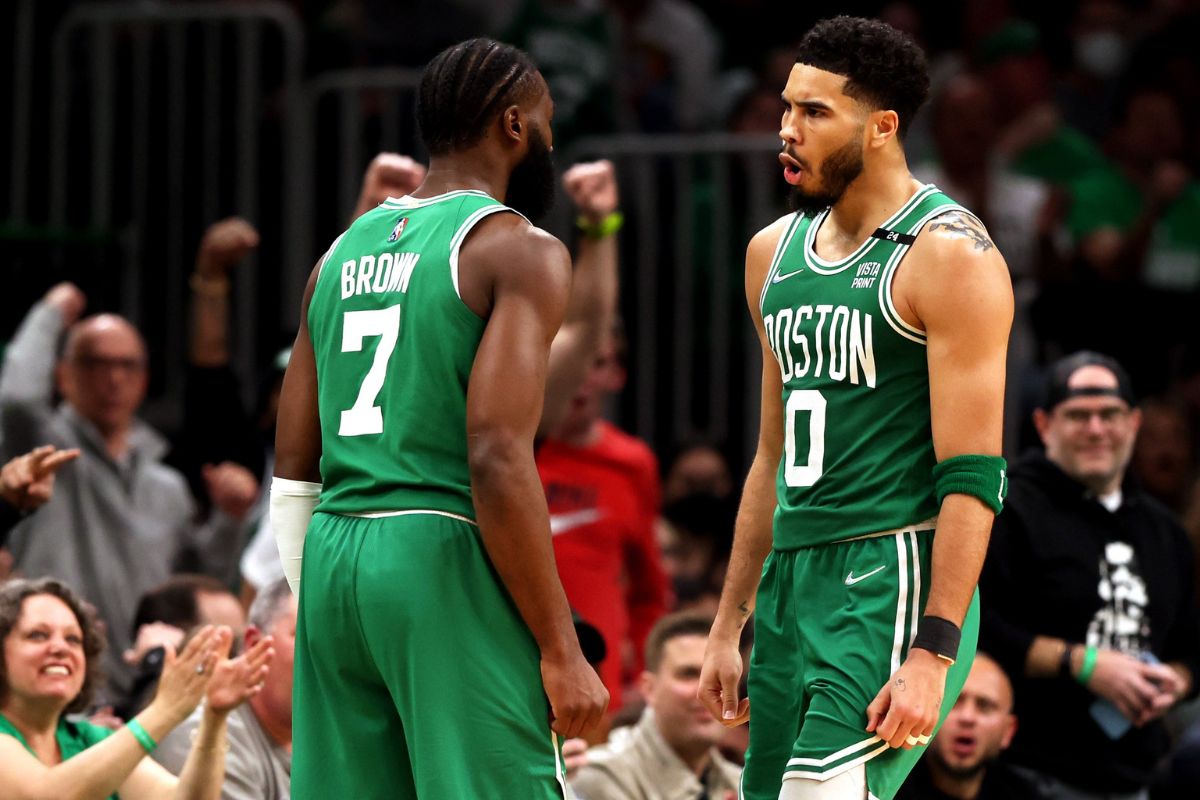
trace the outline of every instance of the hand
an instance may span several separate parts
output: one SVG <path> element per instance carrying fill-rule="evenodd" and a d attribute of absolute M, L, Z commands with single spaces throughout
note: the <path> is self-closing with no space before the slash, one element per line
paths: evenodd
<path fill-rule="evenodd" d="M 426 173 L 426 167 L 407 156 L 389 152 L 380 152 L 371 162 L 366 171 L 360 193 L 359 208 L 364 212 L 378 205 L 389 197 L 402 197 L 412 193 L 424 180 Z"/>
<path fill-rule="evenodd" d="M 155 697 L 151 705 L 160 708 L 170 721 L 170 727 L 175 727 L 190 715 L 204 695 L 218 662 L 228 653 L 232 640 L 232 633 L 228 627 L 207 625 L 200 629 L 177 656 L 173 647 L 165 646 L 164 664 Z"/>
<path fill-rule="evenodd" d="M 577 771 L 588 764 L 587 752 L 589 743 L 583 738 L 573 738 L 564 742 L 562 746 L 562 753 L 567 781 L 573 780 Z"/>
<path fill-rule="evenodd" d="M 589 222 L 599 222 L 616 210 L 618 203 L 618 190 L 614 167 L 611 161 L 602 160 L 593 162 L 580 163 L 567 170 L 563 177 L 563 187 L 577 209 Z"/>
<path fill-rule="evenodd" d="M 1123 715 L 1132 721 L 1136 722 L 1151 711 L 1155 699 L 1161 692 L 1155 683 L 1162 675 L 1160 666 L 1147 664 L 1127 654 L 1113 650 L 1100 650 L 1097 654 L 1095 667 L 1087 686 L 1091 691 L 1111 701 Z"/>
<path fill-rule="evenodd" d="M 1154 681 L 1162 679 L 1173 680 L 1170 676 L 1164 676 L 1163 671 L 1170 668 L 1145 663 L 1124 653 L 1113 650 L 1099 650 L 1095 667 L 1087 686 L 1091 691 L 1111 701 L 1125 717 L 1136 723 L 1144 718 L 1148 721 L 1158 714 L 1151 716 L 1155 700 L 1161 693 Z"/>
<path fill-rule="evenodd" d="M 867 708 L 868 723 L 865 731 L 873 732 L 894 748 L 911 749 L 914 745 L 913 739 L 924 738 L 923 745 L 933 735 L 940 713 L 949 663 L 927 650 L 913 647 L 904 663 L 882 688 Z"/>
<path fill-rule="evenodd" d="M 58 309 L 62 315 L 64 328 L 70 326 L 80 318 L 87 302 L 86 296 L 77 286 L 69 282 L 62 282 L 52 287 L 44 297 L 44 302 Z"/>
<path fill-rule="evenodd" d="M 23 455 L 13 458 L 0 469 L 0 496 L 11 505 L 22 511 L 30 511 L 47 502 L 52 495 L 56 472 L 59 467 L 76 459 L 80 454 L 79 449 L 59 450 L 54 445 L 45 445 Z"/>
<path fill-rule="evenodd" d="M 738 689 L 743 669 L 743 663 L 737 639 L 720 639 L 710 635 L 706 650 L 697 693 L 697 697 L 714 718 L 727 727 L 735 727 L 750 721 L 750 704 L 748 698 L 739 699 Z"/>
<path fill-rule="evenodd" d="M 216 713 L 225 715 L 246 700 L 260 692 L 274 656 L 273 639 L 270 635 L 263 637 L 244 653 L 233 659 L 224 659 L 218 663 L 207 691 L 207 708 Z"/>
<path fill-rule="evenodd" d="M 565 659 L 550 659 L 543 655 L 541 662 L 541 672 L 544 688 L 551 707 L 551 728 L 564 738 L 575 738 L 596 725 L 601 719 L 608 705 L 609 695 L 595 671 L 577 650 Z"/>
<path fill-rule="evenodd" d="M 205 464 L 202 468 L 202 475 L 211 501 L 216 508 L 236 520 L 242 520 L 257 501 L 259 489 L 258 482 L 252 472 L 243 466 L 230 461 L 225 461 L 218 465 Z"/>
<path fill-rule="evenodd" d="M 259 245 L 260 237 L 256 229 L 247 220 L 237 217 L 231 217 L 216 222 L 207 229 L 201 241 L 196 262 L 196 271 L 205 278 L 217 279 L 226 277 L 233 266 Z"/>

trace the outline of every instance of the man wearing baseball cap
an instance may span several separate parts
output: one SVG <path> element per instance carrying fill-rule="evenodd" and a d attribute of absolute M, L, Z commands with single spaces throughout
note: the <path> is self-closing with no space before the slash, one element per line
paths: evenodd
<path fill-rule="evenodd" d="M 1033 419 L 1045 450 L 1028 456 L 1012 468 L 1005 512 L 997 518 L 980 585 L 983 608 L 980 647 L 992 653 L 1013 678 L 1020 727 L 1007 754 L 1055 798 L 1145 799 L 1153 767 L 1170 746 L 1161 717 L 1182 699 L 1192 695 L 1200 668 L 1200 633 L 1191 612 L 1194 591 L 1193 560 L 1187 536 L 1169 511 L 1125 478 L 1141 419 L 1127 372 L 1112 358 L 1086 351 L 1065 357 L 1051 366 L 1044 398 Z"/>

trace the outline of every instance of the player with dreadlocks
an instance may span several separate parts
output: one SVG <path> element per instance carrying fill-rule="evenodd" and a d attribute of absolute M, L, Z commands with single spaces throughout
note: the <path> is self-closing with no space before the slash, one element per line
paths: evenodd
<path fill-rule="evenodd" d="M 419 86 L 418 121 L 431 158 L 426 180 L 410 197 L 389 200 L 357 219 L 313 269 L 280 402 L 271 516 L 286 572 L 296 588 L 304 560 L 295 660 L 293 798 L 562 798 L 566 794 L 557 735 L 574 737 L 600 720 L 608 695 L 581 653 L 552 552 L 547 508 L 533 457 L 550 347 L 568 306 L 572 270 L 565 246 L 527 221 L 546 211 L 553 194 L 551 99 L 545 82 L 524 52 L 479 38 L 446 49 L 427 66 Z"/>

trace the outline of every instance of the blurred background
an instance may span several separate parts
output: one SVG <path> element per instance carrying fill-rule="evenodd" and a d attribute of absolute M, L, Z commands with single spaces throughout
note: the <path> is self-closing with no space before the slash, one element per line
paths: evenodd
<path fill-rule="evenodd" d="M 9 338 L 26 309 L 56 281 L 71 280 L 85 290 L 91 310 L 115 310 L 129 317 L 150 341 L 152 383 L 146 417 L 168 432 L 179 424 L 186 344 L 187 277 L 205 227 L 231 214 L 247 218 L 262 235 L 249 267 L 234 271 L 234 365 L 247 389 L 294 332 L 303 281 L 316 258 L 348 223 L 366 164 L 382 149 L 424 157 L 414 128 L 413 97 L 421 66 L 445 45 L 475 35 L 493 35 L 528 49 L 551 83 L 556 103 L 556 158 L 561 168 L 584 158 L 609 157 L 617 164 L 623 205 L 621 309 L 628 339 L 628 386 L 612 403 L 611 416 L 663 454 L 696 437 L 721 443 L 738 475 L 747 464 L 756 430 L 759 357 L 742 296 L 742 255 L 750 234 L 786 211 L 775 158 L 781 91 L 800 35 L 835 6 L 744 0 L 296 0 L 292 2 L 84 2 L 16 0 L 0 9 L 10 43 L 1 90 L 8 120 L 0 128 L 7 190 L 0 198 L 0 261 L 4 269 L 0 339 Z M 981 214 L 1012 268 L 1018 299 L 1009 378 L 1008 455 L 1028 443 L 1028 394 L 1048 359 L 1084 346 L 1110 353 L 1130 367 L 1139 395 L 1171 397 L 1142 438 L 1161 430 L 1162 452 L 1147 460 L 1160 494 L 1182 513 L 1190 497 L 1200 382 L 1195 302 L 1200 284 L 1200 191 L 1195 180 L 1200 134 L 1196 48 L 1200 3 L 1178 0 L 1047 2 L 979 0 L 972 2 L 839 2 L 835 11 L 879 17 L 915 36 L 929 51 L 934 93 L 906 143 L 911 169 Z M 568 240 L 573 230 L 562 198 L 546 226 Z"/>

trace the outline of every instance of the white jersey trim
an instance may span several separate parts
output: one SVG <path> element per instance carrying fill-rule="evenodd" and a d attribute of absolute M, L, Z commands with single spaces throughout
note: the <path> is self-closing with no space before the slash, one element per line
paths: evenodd
<path fill-rule="evenodd" d="M 835 540 L 834 544 L 864 539 L 891 536 L 913 532 L 918 532 L 936 529 L 937 515 L 917 523 L 883 531 L 869 533 L 845 539 Z"/>
<path fill-rule="evenodd" d="M 760 293 L 759 309 L 761 317 L 764 308 L 766 295 L 771 285 L 775 282 L 783 256 L 789 246 L 802 217 L 798 214 L 792 214 L 793 218 L 790 224 L 781 236 L 776 246 L 767 275 Z"/>
<path fill-rule="evenodd" d="M 874 245 L 875 241 L 872 237 L 868 237 L 849 255 L 843 259 L 833 260 L 824 259 L 816 253 L 815 242 L 818 231 L 830 212 L 828 208 L 818 214 L 809 225 L 804 242 L 804 256 L 807 263 L 817 274 L 830 275 L 838 273 L 853 265 Z M 938 191 L 937 187 L 932 184 L 923 184 L 896 212 L 879 226 L 887 229 L 928 196 Z"/>
<path fill-rule="evenodd" d="M 329 257 L 344 237 L 347 231 L 345 231 L 337 237 L 321 257 L 318 263 L 317 270 L 317 276 L 320 277 L 323 268 Z"/>
<path fill-rule="evenodd" d="M 783 780 L 796 779 L 809 779 L 824 782 L 866 762 L 889 749 L 889 744 L 875 737 L 881 744 L 876 748 L 857 758 L 824 772 L 801 770 L 786 771 L 783 775 Z"/>
<path fill-rule="evenodd" d="M 487 193 L 480 190 L 467 189 L 465 190 L 455 190 L 427 198 L 415 198 L 410 196 L 386 198 L 381 205 L 390 208 L 418 208 L 430 205 L 451 198 L 465 195 L 491 198 Z"/>
<path fill-rule="evenodd" d="M 459 279 L 459 257 L 461 246 L 467 235 L 480 220 L 492 214 L 500 212 L 512 212 L 529 222 L 523 215 L 504 205 L 493 205 L 480 208 L 467 217 L 453 237 L 450 244 L 449 260 L 450 272 L 454 290 L 460 301 L 462 300 Z"/>
<path fill-rule="evenodd" d="M 347 512 L 340 515 L 344 516 L 368 519 L 374 519 L 413 515 L 437 515 L 468 523 L 478 527 L 478 522 L 467 517 L 449 512 L 429 509 L 413 509 L 409 510 L 403 510 L 368 512 Z"/>

